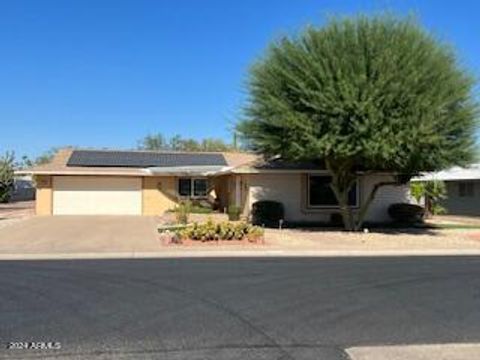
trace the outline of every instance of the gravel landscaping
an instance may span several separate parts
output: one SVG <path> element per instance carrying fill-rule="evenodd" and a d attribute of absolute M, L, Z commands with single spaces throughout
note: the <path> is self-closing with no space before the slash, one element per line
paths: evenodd
<path fill-rule="evenodd" d="M 439 229 L 427 229 L 423 230 L 417 229 L 389 229 L 383 230 L 379 229 L 366 233 L 353 233 L 341 231 L 333 231 L 314 229 L 303 230 L 297 229 L 287 229 L 283 230 L 267 229 L 265 235 L 266 243 L 275 247 L 303 249 L 328 250 L 417 250 L 468 249 L 480 249 L 480 229 L 461 230 Z"/>
<path fill-rule="evenodd" d="M 259 249 L 284 250 L 343 251 L 368 251 L 397 250 L 401 251 L 416 250 L 480 250 L 480 218 L 439 216 L 428 220 L 429 228 L 380 228 L 370 229 L 365 232 L 346 232 L 339 229 L 315 228 L 265 229 L 264 241 L 261 247 L 256 244 L 245 242 L 223 244 L 222 242 L 215 242 L 215 247 L 207 246 L 200 242 L 188 242 L 189 247 L 229 248 L 230 249 L 251 247 L 252 250 Z M 191 214 L 191 221 L 201 223 L 211 219 L 215 221 L 224 221 L 228 217 L 224 214 L 212 213 L 214 214 Z M 161 218 L 160 224 L 175 223 L 174 214 L 170 213 Z"/>

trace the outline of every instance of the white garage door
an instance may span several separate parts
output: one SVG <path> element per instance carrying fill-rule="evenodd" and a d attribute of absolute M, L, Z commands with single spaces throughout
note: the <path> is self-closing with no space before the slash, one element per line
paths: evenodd
<path fill-rule="evenodd" d="M 141 215 L 142 191 L 141 178 L 116 177 L 100 176 L 55 176 L 53 179 L 53 215 Z"/>

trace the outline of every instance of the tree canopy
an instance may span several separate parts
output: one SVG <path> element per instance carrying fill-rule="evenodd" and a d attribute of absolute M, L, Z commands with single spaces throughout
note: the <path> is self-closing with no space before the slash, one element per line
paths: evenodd
<path fill-rule="evenodd" d="M 15 163 L 15 168 L 20 169 L 28 168 L 37 165 L 43 165 L 51 162 L 58 151 L 65 148 L 75 149 L 75 146 L 68 145 L 68 146 L 55 147 L 51 147 L 51 148 L 43 152 L 39 155 L 32 159 L 26 155 L 23 155 L 20 160 Z"/>
<path fill-rule="evenodd" d="M 51 162 L 55 155 L 58 151 L 61 148 L 57 147 L 53 147 L 49 149 L 41 154 L 37 157 L 35 159 L 33 162 L 35 165 L 42 165 Z"/>
<path fill-rule="evenodd" d="M 324 27 L 308 27 L 297 36 L 284 37 L 272 44 L 264 55 L 252 66 L 248 80 L 248 101 L 244 111 L 245 117 L 238 125 L 239 132 L 252 149 L 267 156 L 277 155 L 290 160 L 312 160 L 324 163 L 333 175 L 332 188 L 337 196 L 345 220 L 351 210 L 345 202 L 345 195 L 358 178 L 357 170 L 391 171 L 403 175 L 403 181 L 422 171 L 438 170 L 454 165 L 465 165 L 473 159 L 478 105 L 473 96 L 474 78 L 460 65 L 454 50 L 434 37 L 413 20 L 381 15 L 370 17 L 363 16 L 330 20 Z"/>
<path fill-rule="evenodd" d="M 202 152 L 229 151 L 235 150 L 234 145 L 226 143 L 222 139 L 212 138 L 206 138 L 202 140 L 198 140 L 190 138 L 183 138 L 179 135 L 176 135 L 170 138 L 164 136 L 160 133 L 150 134 L 139 141 L 138 148 L 143 150 L 188 151 Z"/>

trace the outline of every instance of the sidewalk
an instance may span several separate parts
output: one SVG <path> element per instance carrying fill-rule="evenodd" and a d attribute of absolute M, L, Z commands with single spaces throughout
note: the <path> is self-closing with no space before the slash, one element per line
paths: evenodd
<path fill-rule="evenodd" d="M 282 230 L 268 229 L 265 236 L 271 246 L 279 247 L 283 249 L 329 251 L 398 251 L 402 252 L 433 251 L 480 250 L 480 229 L 372 229 L 368 233 L 358 232 L 350 232 L 320 229 L 288 229 Z"/>

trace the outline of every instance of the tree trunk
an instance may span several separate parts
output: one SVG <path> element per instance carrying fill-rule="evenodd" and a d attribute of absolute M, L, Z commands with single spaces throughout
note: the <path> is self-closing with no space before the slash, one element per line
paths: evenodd
<path fill-rule="evenodd" d="M 336 186 L 332 185 L 332 188 L 336 196 L 338 202 L 344 225 L 345 230 L 349 231 L 353 231 L 355 227 L 355 222 L 353 216 L 352 210 L 348 203 L 348 196 L 349 190 L 339 189 Z"/>
<path fill-rule="evenodd" d="M 374 185 L 370 193 L 361 206 L 355 217 L 351 207 L 348 203 L 348 195 L 352 187 L 358 179 L 358 175 L 352 169 L 352 164 L 347 161 L 328 159 L 325 160 L 326 167 L 332 177 L 331 187 L 337 199 L 339 205 L 339 209 L 343 219 L 345 230 L 350 231 L 357 231 L 361 230 L 367 212 L 379 189 L 384 186 L 391 185 L 399 185 L 399 182 L 395 181 L 390 181 L 380 182 Z"/>
<path fill-rule="evenodd" d="M 361 230 L 364 220 L 364 219 L 371 204 L 374 199 L 376 194 L 381 187 L 389 185 L 399 185 L 397 184 L 399 183 L 391 181 L 393 182 L 382 182 L 375 184 L 372 190 L 360 208 L 357 218 L 355 222 L 354 230 L 357 231 Z"/>
<path fill-rule="evenodd" d="M 425 209 L 424 214 L 424 218 L 428 219 L 429 218 L 432 216 L 432 206 L 430 196 L 426 193 L 424 196 L 424 200 L 425 204 L 424 209 Z"/>
<path fill-rule="evenodd" d="M 357 179 L 356 175 L 352 171 L 349 163 L 332 162 L 331 160 L 327 159 L 325 161 L 327 169 L 332 177 L 331 187 L 337 199 L 344 224 L 345 231 L 353 231 L 355 227 L 355 221 L 351 207 L 348 203 L 348 195 L 353 185 Z"/>

